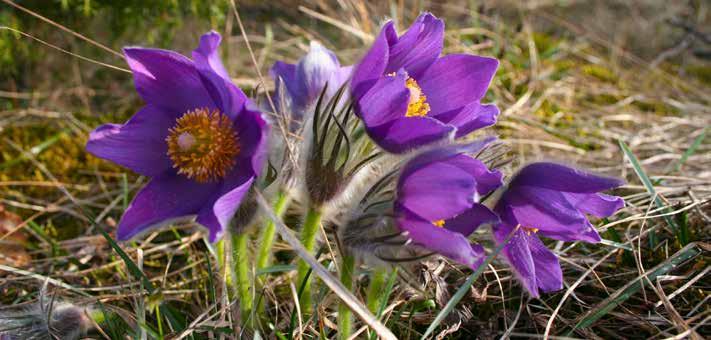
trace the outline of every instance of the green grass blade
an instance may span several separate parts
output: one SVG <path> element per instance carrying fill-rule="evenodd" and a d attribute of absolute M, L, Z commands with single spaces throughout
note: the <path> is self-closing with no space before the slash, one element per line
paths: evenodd
<path fill-rule="evenodd" d="M 655 204 L 659 208 L 664 208 L 663 213 L 667 213 L 668 209 L 657 193 L 652 182 L 646 174 L 639 161 L 632 151 L 623 141 L 619 140 L 619 145 L 631 163 L 635 172 L 642 182 L 648 192 L 653 199 Z M 663 217 L 670 227 L 676 237 L 679 229 L 678 226 L 671 216 L 668 215 Z M 650 240 L 652 237 L 652 232 L 650 232 Z"/>
<path fill-rule="evenodd" d="M 686 151 L 682 156 L 679 161 L 675 166 L 674 170 L 678 172 L 685 163 L 690 156 L 693 155 L 698 148 L 704 140 L 708 131 L 709 127 L 705 127 L 702 131 L 700 135 L 696 138 L 690 147 Z"/>
<path fill-rule="evenodd" d="M 646 280 L 647 279 L 654 282 L 658 276 L 663 275 L 687 261 L 701 254 L 703 251 L 697 243 L 692 243 L 683 248 L 666 260 L 647 272 L 643 275 L 638 277 L 618 290 L 581 317 L 575 325 L 565 336 L 571 336 L 575 330 L 588 327 L 605 315 L 628 299 L 639 291 Z"/>

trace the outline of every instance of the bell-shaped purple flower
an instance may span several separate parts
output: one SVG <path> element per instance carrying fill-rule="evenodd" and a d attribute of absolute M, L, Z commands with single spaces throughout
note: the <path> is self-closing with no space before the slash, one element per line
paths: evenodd
<path fill-rule="evenodd" d="M 480 150 L 494 139 L 488 139 L 465 145 L 453 145 L 424 152 L 411 160 L 404 166 L 397 183 L 396 199 L 394 205 L 394 213 L 398 227 L 416 244 L 450 258 L 473 269 L 477 268 L 483 259 L 484 250 L 481 246 L 470 243 L 467 237 L 481 225 L 498 223 L 499 219 L 495 214 L 479 202 L 480 198 L 501 186 L 501 172 L 491 171 L 480 161 L 467 155 Z"/>
<path fill-rule="evenodd" d="M 308 111 L 312 111 L 320 94 L 328 83 L 324 99 L 326 103 L 350 77 L 352 70 L 352 66 L 341 66 L 335 54 L 317 42 L 311 41 L 309 52 L 300 59 L 297 64 L 289 64 L 278 60 L 269 71 L 276 84 L 275 101 L 278 110 L 290 109 L 294 120 L 302 120 Z M 283 103 L 288 107 L 280 107 Z M 282 89 L 286 92 L 281 93 Z"/>
<path fill-rule="evenodd" d="M 123 49 L 126 59 L 132 71 L 136 88 L 146 105 L 124 124 L 104 124 L 91 133 L 87 145 L 87 150 L 96 156 L 115 162 L 151 179 L 149 183 L 137 194 L 122 217 L 116 234 L 119 240 L 126 240 L 154 226 L 178 218 L 197 215 L 197 222 L 208 228 L 211 242 L 220 238 L 261 170 L 265 154 L 266 139 L 268 127 L 262 115 L 240 89 L 232 83 L 219 57 L 220 35 L 213 31 L 202 36 L 198 48 L 192 52 L 193 60 L 173 51 L 133 47 Z"/>
<path fill-rule="evenodd" d="M 624 201 L 619 197 L 606 195 L 598 192 L 618 187 L 625 182 L 619 179 L 599 176 L 559 164 L 542 162 L 527 165 L 514 177 L 493 210 L 501 217 L 501 223 L 493 227 L 495 240 L 500 244 L 518 225 L 519 227 L 502 251 L 523 285 L 533 297 L 539 297 L 539 289 L 545 292 L 560 290 L 563 285 L 561 268 L 557 256 L 547 249 L 538 236 L 543 236 L 562 241 L 583 241 L 593 243 L 599 242 L 601 238 L 586 216 L 588 214 L 599 217 L 608 217 L 624 206 Z"/>
<path fill-rule="evenodd" d="M 391 21 L 386 23 L 370 49 L 353 71 L 351 90 L 357 113 L 364 123 L 369 136 L 385 150 L 392 153 L 403 153 L 419 146 L 447 138 L 464 136 L 475 130 L 495 124 L 499 111 L 495 105 L 480 103 L 498 66 L 497 59 L 463 54 L 452 54 L 440 57 L 443 48 L 444 22 L 429 13 L 422 13 L 404 34 L 398 36 Z"/>

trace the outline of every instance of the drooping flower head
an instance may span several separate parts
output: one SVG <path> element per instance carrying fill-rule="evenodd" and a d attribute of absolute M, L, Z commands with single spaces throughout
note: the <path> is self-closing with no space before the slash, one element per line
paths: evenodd
<path fill-rule="evenodd" d="M 624 206 L 624 201 L 619 197 L 607 195 L 599 192 L 620 186 L 624 182 L 618 179 L 599 176 L 555 163 L 540 162 L 530 164 L 521 169 L 512 180 L 495 207 L 495 212 L 501 217 L 501 223 L 493 227 L 495 240 L 500 243 L 519 225 L 519 228 L 502 251 L 523 285 L 533 297 L 539 297 L 539 289 L 545 292 L 560 290 L 563 285 L 561 268 L 556 255 L 546 248 L 538 236 L 543 236 L 562 241 L 583 241 L 591 243 L 599 242 L 601 238 L 586 216 L 588 214 L 599 217 L 608 217 Z"/>
<path fill-rule="evenodd" d="M 440 57 L 443 48 L 444 22 L 428 12 L 420 15 L 404 34 L 398 36 L 391 21 L 386 23 L 370 49 L 354 70 L 351 85 L 352 96 L 355 101 L 356 111 L 364 123 L 369 136 L 381 147 L 390 153 L 403 153 L 419 146 L 454 136 L 461 137 L 475 130 L 494 124 L 499 111 L 495 105 L 484 105 L 481 101 L 498 66 L 497 59 L 463 54 L 452 54 Z"/>
<path fill-rule="evenodd" d="M 132 71 L 136 88 L 146 105 L 124 124 L 104 124 L 90 134 L 86 149 L 96 156 L 115 162 L 151 179 L 149 183 L 137 194 L 122 217 L 116 234 L 119 240 L 126 240 L 156 225 L 176 218 L 197 215 L 197 222 L 208 228 L 211 242 L 219 239 L 261 170 L 264 157 L 267 132 L 266 122 L 254 105 L 237 86 L 232 83 L 219 57 L 220 35 L 214 31 L 201 36 L 199 47 L 192 52 L 193 60 L 173 51 L 132 47 L 123 49 L 126 59 Z"/>
<path fill-rule="evenodd" d="M 417 156 L 404 165 L 397 184 L 394 212 L 397 224 L 414 243 L 475 269 L 482 260 L 483 250 L 481 246 L 472 244 L 466 238 L 481 225 L 486 224 L 498 223 L 498 217 L 486 207 L 479 203 L 481 197 L 493 191 L 501 185 L 501 172 L 491 171 L 480 161 L 467 154 L 480 150 L 494 139 L 487 139 L 464 145 L 454 145 L 427 151 Z"/>
<path fill-rule="evenodd" d="M 353 66 L 341 66 L 335 54 L 317 42 L 311 41 L 309 52 L 300 59 L 297 64 L 289 64 L 278 60 L 269 71 L 276 84 L 275 103 L 277 110 L 289 109 L 294 120 L 302 120 L 309 112 L 313 110 L 317 100 L 324 87 L 328 84 L 325 95 L 324 101 L 327 102 L 347 80 L 351 73 Z M 279 107 L 284 103 L 288 107 Z M 280 92 L 285 89 L 285 93 Z"/>

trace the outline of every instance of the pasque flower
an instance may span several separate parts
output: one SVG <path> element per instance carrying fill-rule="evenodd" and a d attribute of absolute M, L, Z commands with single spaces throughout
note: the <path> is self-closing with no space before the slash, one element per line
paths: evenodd
<path fill-rule="evenodd" d="M 123 49 L 125 56 L 133 75 L 136 88 L 146 105 L 124 124 L 104 124 L 90 134 L 86 149 L 94 155 L 115 162 L 151 179 L 149 183 L 137 194 L 122 217 L 118 227 L 117 239 L 126 240 L 156 225 L 175 218 L 197 215 L 197 222 L 209 229 L 210 241 L 219 240 L 261 170 L 265 151 L 267 127 L 262 115 L 240 89 L 232 83 L 219 57 L 218 48 L 222 39 L 217 32 L 209 32 L 201 37 L 199 47 L 192 52 L 193 60 L 173 51 L 133 47 Z"/>
<path fill-rule="evenodd" d="M 317 100 L 324 87 L 328 84 L 325 95 L 324 102 L 328 101 L 348 79 L 352 70 L 352 66 L 341 66 L 335 54 L 317 42 L 311 41 L 309 52 L 300 59 L 296 65 L 278 61 L 270 68 L 270 74 L 276 83 L 275 102 L 278 110 L 289 109 L 294 120 L 301 120 L 309 111 L 313 110 Z M 280 107 L 283 103 L 288 107 Z M 285 89 L 285 93 L 280 92 Z"/>
<path fill-rule="evenodd" d="M 555 254 L 548 250 L 538 236 L 543 236 L 562 241 L 583 241 L 593 243 L 599 242 L 601 238 L 587 218 L 586 214 L 602 217 L 610 216 L 625 205 L 621 198 L 600 193 L 598 192 L 618 187 L 624 183 L 618 179 L 599 176 L 559 164 L 540 162 L 524 166 L 512 180 L 496 205 L 494 210 L 501 217 L 501 223 L 493 227 L 495 240 L 500 243 L 518 226 L 519 228 L 504 247 L 502 251 L 523 285 L 533 297 L 539 297 L 539 288 L 543 293 L 562 289 L 562 274 L 560 265 Z"/>
<path fill-rule="evenodd" d="M 397 184 L 394 212 L 397 224 L 414 243 L 475 269 L 482 260 L 483 250 L 481 246 L 472 244 L 466 238 L 481 225 L 498 223 L 499 219 L 495 214 L 479 202 L 481 197 L 493 191 L 501 185 L 501 172 L 491 171 L 480 161 L 468 155 L 480 150 L 494 139 L 486 139 L 464 145 L 452 145 L 427 151 L 417 156 L 404 165 Z"/>
<path fill-rule="evenodd" d="M 370 49 L 353 71 L 351 90 L 358 114 L 363 121 L 370 137 L 382 148 L 391 153 L 402 153 L 422 145 L 450 137 L 461 137 L 475 130 L 494 124 L 499 111 L 495 105 L 482 105 L 481 101 L 498 66 L 497 59 L 463 54 L 452 54 L 440 57 L 443 48 L 444 22 L 428 12 L 420 15 L 404 34 L 398 36 L 391 21 L 386 23 Z"/>

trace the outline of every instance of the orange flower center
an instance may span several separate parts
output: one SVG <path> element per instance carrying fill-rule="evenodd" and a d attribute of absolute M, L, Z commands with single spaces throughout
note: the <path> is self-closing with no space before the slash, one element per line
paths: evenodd
<path fill-rule="evenodd" d="M 431 223 L 437 227 L 443 228 L 445 224 L 445 220 L 441 219 L 439 220 L 434 221 Z"/>
<path fill-rule="evenodd" d="M 234 166 L 236 157 L 240 151 L 239 139 L 230 119 L 218 110 L 210 111 L 207 107 L 186 112 L 178 119 L 174 127 L 170 129 L 166 142 L 168 146 L 168 154 L 179 174 L 183 174 L 187 177 L 201 183 L 216 181 L 224 177 L 227 173 Z"/>

